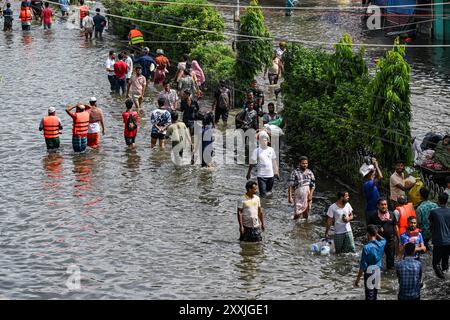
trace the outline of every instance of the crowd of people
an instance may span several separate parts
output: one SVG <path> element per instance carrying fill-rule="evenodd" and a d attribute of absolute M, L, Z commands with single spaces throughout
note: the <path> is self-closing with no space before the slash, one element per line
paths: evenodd
<path fill-rule="evenodd" d="M 170 138 L 173 154 L 182 155 L 187 146 L 194 150 L 193 137 L 196 125 L 201 122 L 201 151 L 211 148 L 214 138 L 210 131 L 222 121 L 225 128 L 228 124 L 229 112 L 233 105 L 231 91 L 226 82 L 221 80 L 215 91 L 211 111 L 201 114 L 200 105 L 206 78 L 198 61 L 192 60 L 186 53 L 180 58 L 174 77 L 169 79 L 170 59 L 165 55 L 163 49 L 156 49 L 154 56 L 148 47 L 144 47 L 145 40 L 142 32 L 133 24 L 128 37 L 129 48 L 117 54 L 111 49 L 105 63 L 105 69 L 112 94 L 124 96 L 125 109 L 122 114 L 125 143 L 132 148 L 136 147 L 140 111 L 143 107 L 146 91 L 151 82 L 158 92 L 156 108 L 151 112 L 151 147 L 164 150 L 166 139 Z M 432 250 L 433 269 L 439 278 L 445 278 L 450 252 L 450 210 L 449 205 L 450 181 L 447 176 L 447 190 L 438 196 L 437 204 L 429 199 L 430 192 L 426 187 L 420 190 L 421 202 L 415 207 L 408 200 L 408 192 L 415 184 L 409 183 L 403 160 L 395 163 L 395 171 L 389 179 L 390 186 L 389 200 L 380 195 L 379 186 L 384 177 L 377 161 L 373 159 L 371 164 L 362 169 L 368 242 L 362 248 L 360 267 L 354 286 L 359 286 L 360 278 L 364 278 L 365 295 L 367 300 L 376 300 L 383 257 L 386 256 L 385 270 L 395 269 L 400 282 L 398 299 L 420 299 L 423 269 L 419 257 Z M 271 136 L 261 125 L 281 120 L 273 102 L 267 104 L 268 112 L 264 112 L 264 92 L 258 88 L 258 81 L 250 82 L 242 108 L 235 118 L 235 128 L 245 130 L 254 129 L 257 134 L 258 146 L 250 153 L 245 194 L 237 200 L 237 216 L 241 241 L 258 242 L 262 240 L 262 232 L 266 230 L 264 214 L 260 197 L 267 197 L 271 195 L 275 180 L 279 178 L 278 156 L 271 144 Z M 102 109 L 98 106 L 96 97 L 91 97 L 88 103 L 80 102 L 73 106 L 67 105 L 66 112 L 72 119 L 72 144 L 74 152 L 84 152 L 87 147 L 96 148 L 100 147 L 100 135 L 106 132 L 105 120 Z M 329 207 L 326 216 L 324 237 L 329 238 L 332 229 L 335 254 L 356 252 L 351 223 L 354 218 L 349 193 L 345 190 L 338 192 L 336 202 Z M 288 202 L 293 205 L 293 219 L 308 221 L 316 187 L 316 177 L 309 167 L 309 159 L 304 156 L 299 159 L 297 168 L 291 173 L 287 190 Z M 63 127 L 54 107 L 49 107 L 47 115 L 41 121 L 39 128 L 43 132 L 48 151 L 54 151 L 60 147 L 59 136 Z M 98 9 L 96 17 L 90 18 L 87 6 L 80 0 L 80 27 L 85 33 L 86 39 L 90 39 L 95 30 L 95 37 L 101 37 L 107 22 Z M 281 42 L 273 57 L 273 64 L 267 71 L 270 85 L 277 84 L 284 71 L 283 58 L 287 44 Z M 40 14 L 44 28 L 51 28 L 53 13 L 46 2 Z M 23 30 L 29 29 L 28 18 L 31 14 L 29 2 L 23 1 L 21 12 Z M 4 31 L 12 27 L 12 12 L 8 3 L 7 8 L 3 13 L 5 20 Z M 60 0 L 61 11 L 66 14 L 68 10 L 67 0 Z M 211 158 L 202 160 L 202 166 L 211 166 Z M 253 168 L 257 170 L 256 181 L 251 179 Z M 396 263 L 396 257 L 404 257 Z"/>

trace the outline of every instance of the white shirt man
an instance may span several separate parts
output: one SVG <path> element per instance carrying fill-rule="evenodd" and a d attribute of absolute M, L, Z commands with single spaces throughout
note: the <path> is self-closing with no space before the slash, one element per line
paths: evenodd
<path fill-rule="evenodd" d="M 278 178 L 278 170 L 277 157 L 274 149 L 268 146 L 268 142 L 270 138 L 268 134 L 263 131 L 259 135 L 260 146 L 255 149 L 252 154 L 250 159 L 250 163 L 247 175 L 247 179 L 250 179 L 252 169 L 256 163 L 257 169 L 257 176 L 259 192 L 261 197 L 265 197 L 268 193 L 270 194 L 273 187 L 274 179 L 276 175 Z"/>

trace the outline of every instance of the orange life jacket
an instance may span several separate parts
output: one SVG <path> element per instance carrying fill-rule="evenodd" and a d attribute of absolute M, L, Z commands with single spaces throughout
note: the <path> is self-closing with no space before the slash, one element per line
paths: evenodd
<path fill-rule="evenodd" d="M 87 12 L 88 12 L 89 9 L 87 5 L 85 4 L 81 6 L 80 5 L 79 11 L 80 9 L 80 20 L 81 20 L 85 17 Z"/>
<path fill-rule="evenodd" d="M 402 235 L 408 228 L 408 223 L 407 221 L 408 217 L 412 216 L 416 217 L 416 213 L 411 202 L 406 204 L 401 206 L 399 206 L 396 208 L 399 212 L 400 215 L 398 224 L 399 228 L 399 234 Z"/>
<path fill-rule="evenodd" d="M 80 112 L 76 113 L 76 118 L 74 119 L 73 128 L 73 135 L 82 136 L 87 136 L 89 121 L 90 114 L 86 111 L 82 111 L 84 112 Z"/>
<path fill-rule="evenodd" d="M 25 22 L 33 20 L 32 19 L 32 15 L 30 7 L 22 7 L 20 13 L 20 18 L 21 22 Z"/>
<path fill-rule="evenodd" d="M 129 45 L 132 45 L 142 43 L 144 42 L 143 34 L 138 30 L 136 29 L 131 29 L 129 33 Z"/>
<path fill-rule="evenodd" d="M 43 118 L 43 125 L 44 137 L 47 138 L 57 138 L 59 135 L 59 121 L 57 117 L 55 116 L 47 116 Z"/>

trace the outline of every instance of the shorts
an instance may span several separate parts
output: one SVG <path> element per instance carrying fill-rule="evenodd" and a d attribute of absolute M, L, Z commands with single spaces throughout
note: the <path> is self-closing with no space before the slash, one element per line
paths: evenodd
<path fill-rule="evenodd" d="M 82 152 L 86 150 L 87 144 L 87 137 L 72 136 L 72 142 L 73 148 L 75 152 Z"/>
<path fill-rule="evenodd" d="M 127 146 L 131 145 L 135 143 L 135 140 L 136 136 L 132 137 L 125 137 L 125 141 Z"/>
<path fill-rule="evenodd" d="M 98 132 L 96 133 L 88 133 L 87 140 L 87 145 L 90 147 L 94 148 L 98 148 L 100 144 L 100 133 Z"/>
<path fill-rule="evenodd" d="M 244 233 L 241 235 L 239 240 L 241 241 L 250 242 L 258 242 L 262 241 L 261 228 L 253 228 L 245 227 L 244 225 Z"/>
<path fill-rule="evenodd" d="M 55 138 L 45 138 L 46 145 L 48 150 L 57 149 L 60 147 L 60 141 L 59 137 Z"/>
<path fill-rule="evenodd" d="M 165 134 L 157 132 L 158 133 L 152 132 L 151 134 L 151 138 L 155 139 L 164 140 L 166 138 Z"/>

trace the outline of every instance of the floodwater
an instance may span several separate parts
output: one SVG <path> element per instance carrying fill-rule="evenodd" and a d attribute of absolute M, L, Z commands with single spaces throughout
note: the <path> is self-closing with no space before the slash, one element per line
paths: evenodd
<path fill-rule="evenodd" d="M 353 224 L 358 254 L 326 257 L 314 256 L 309 252 L 311 243 L 318 241 L 324 232 L 324 212 L 332 202 L 335 192 L 342 188 L 330 177 L 319 175 L 317 196 L 314 201 L 312 217 L 310 223 L 294 223 L 290 218 L 292 211 L 286 200 L 286 187 L 290 167 L 282 161 L 282 181 L 276 182 L 273 196 L 264 202 L 267 229 L 262 244 L 239 244 L 236 214 L 236 199 L 244 193 L 246 166 L 236 164 L 218 165 L 212 170 L 202 169 L 198 166 L 175 167 L 168 153 L 150 149 L 150 128 L 147 118 L 154 107 L 152 95 L 146 96 L 137 141 L 137 151 L 127 151 L 123 138 L 123 99 L 109 95 L 109 85 L 103 65 L 109 50 L 123 48 L 123 44 L 107 32 L 103 41 L 86 42 L 72 22 L 58 18 L 50 31 L 33 24 L 32 31 L 23 33 L 15 19 L 13 33 L 0 33 L 0 49 L 2 61 L 0 90 L 3 104 L 3 116 L 0 125 L 1 196 L 0 201 L 0 296 L 7 299 L 363 299 L 363 288 L 352 288 L 358 267 L 359 254 L 363 238 L 363 225 L 358 218 Z M 71 147 L 71 118 L 63 112 L 65 105 L 87 100 L 91 96 L 97 96 L 98 104 L 104 109 L 107 129 L 100 150 L 89 150 L 84 154 L 74 154 Z M 424 68 L 429 62 L 422 59 L 423 68 L 412 67 L 416 102 L 422 89 L 421 97 L 428 105 L 443 106 L 445 101 L 436 99 L 445 89 L 446 77 L 445 69 L 438 66 Z M 59 153 L 47 154 L 43 137 L 38 128 L 40 119 L 51 105 L 56 106 L 64 128 Z M 425 288 L 422 295 L 424 299 L 447 298 L 449 287 L 435 278 L 430 267 L 430 257 L 426 256 Z M 397 287 L 395 274 L 383 275 L 379 299 L 395 299 Z M 351 191 L 351 202 L 359 218 L 362 212 L 360 196 Z M 288 35 L 294 24 L 280 25 L 285 18 L 281 15 L 273 24 Z M 77 269 L 81 273 L 80 287 L 76 286 Z M 413 127 L 419 128 L 417 110 Z M 436 116 L 434 122 L 442 121 L 443 116 Z M 431 112 L 427 111 L 427 121 L 431 121 Z M 12 8 L 18 13 L 17 3 Z"/>

